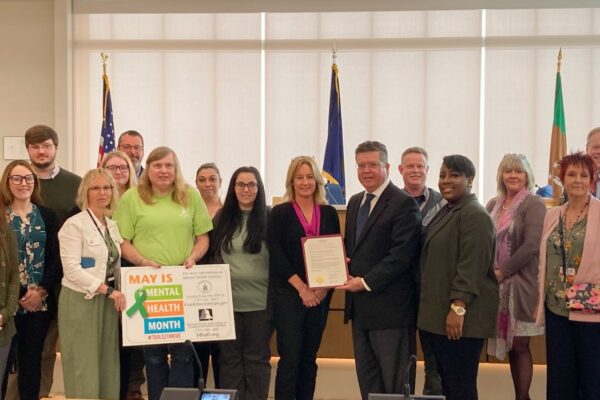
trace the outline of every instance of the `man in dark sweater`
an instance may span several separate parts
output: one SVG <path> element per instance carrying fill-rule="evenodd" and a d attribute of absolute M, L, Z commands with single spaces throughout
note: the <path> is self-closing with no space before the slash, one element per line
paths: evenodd
<path fill-rule="evenodd" d="M 424 148 L 416 147 L 412 147 L 405 150 L 401 157 L 401 163 L 398 168 L 404 182 L 404 186 L 403 190 L 413 197 L 419 206 L 423 218 L 422 223 L 424 229 L 445 203 L 440 193 L 426 186 L 427 174 L 429 169 L 428 162 L 428 155 Z M 437 371 L 436 361 L 430 343 L 419 334 L 421 341 L 421 347 L 424 353 L 425 371 L 425 381 L 423 390 L 423 394 L 428 395 L 442 395 L 441 379 Z"/>
<path fill-rule="evenodd" d="M 44 125 L 37 125 L 28 129 L 25 134 L 25 143 L 33 169 L 39 181 L 42 201 L 45 206 L 55 211 L 60 227 L 64 223 L 69 213 L 74 207 L 78 188 L 82 178 L 65 169 L 59 167 L 56 163 L 56 154 L 58 146 L 58 134 L 51 128 Z M 44 346 L 42 357 L 42 371 L 40 393 L 40 397 L 48 397 L 53 383 L 53 374 L 56 357 L 56 346 L 58 337 L 57 321 L 55 317 L 49 327 Z M 60 286 L 54 289 L 59 292 Z"/>

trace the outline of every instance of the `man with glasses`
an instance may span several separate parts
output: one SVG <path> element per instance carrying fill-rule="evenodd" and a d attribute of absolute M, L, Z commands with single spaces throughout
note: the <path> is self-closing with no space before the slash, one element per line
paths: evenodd
<path fill-rule="evenodd" d="M 338 288 L 346 290 L 345 313 L 345 322 L 352 320 L 352 333 L 357 373 L 362 399 L 366 400 L 369 393 L 403 393 L 405 384 L 409 384 L 414 390 L 414 366 L 406 383 L 405 378 L 411 357 L 416 351 L 417 286 L 416 281 L 420 250 L 421 215 L 414 199 L 392 183 L 389 178 L 388 152 L 385 145 L 375 141 L 367 141 L 360 144 L 355 151 L 358 179 L 365 190 L 353 196 L 348 203 L 345 231 L 345 242 L 347 255 L 350 259 L 349 268 L 350 279 Z"/>
<path fill-rule="evenodd" d="M 144 140 L 141 134 L 134 130 L 128 130 L 121 134 L 118 139 L 117 149 L 127 154 L 131 160 L 135 168 L 137 178 L 139 179 L 144 170 L 142 166 L 142 162 L 144 154 Z"/>
<path fill-rule="evenodd" d="M 56 154 L 58 146 L 58 135 L 51 127 L 43 125 L 37 125 L 28 129 L 25 133 L 25 144 L 34 171 L 39 180 L 41 195 L 44 205 L 55 212 L 61 227 L 69 213 L 75 207 L 78 188 L 82 178 L 56 164 Z M 51 310 L 54 317 L 50 324 L 46 338 L 42 355 L 42 370 L 40 392 L 40 397 L 48 397 L 52 386 L 54 367 L 56 356 L 56 345 L 58 338 L 58 333 L 56 315 L 56 310 Z M 58 297 L 60 285 L 54 289 Z"/>

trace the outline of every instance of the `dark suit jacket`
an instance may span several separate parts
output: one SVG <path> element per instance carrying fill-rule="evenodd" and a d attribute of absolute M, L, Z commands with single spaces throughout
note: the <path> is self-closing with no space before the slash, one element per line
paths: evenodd
<path fill-rule="evenodd" d="M 345 321 L 352 320 L 354 324 L 363 329 L 386 329 L 416 326 L 417 304 L 416 274 L 418 267 L 420 248 L 421 214 L 415 200 L 391 182 L 383 192 L 372 210 L 359 238 L 355 237 L 356 218 L 364 192 L 354 195 L 348 203 L 345 236 L 346 253 L 350 259 L 349 269 L 352 276 L 363 278 L 372 291 L 363 291 L 355 293 L 346 292 Z"/>
<path fill-rule="evenodd" d="M 54 288 L 60 284 L 62 276 L 62 266 L 59 254 L 58 233 L 59 227 L 56 213 L 52 210 L 46 207 L 40 205 L 36 205 L 40 211 L 45 226 L 46 234 L 46 245 L 44 251 L 44 271 L 40 284 L 48 293 L 47 303 L 49 311 L 54 314 L 57 310 L 57 300 Z"/>
<path fill-rule="evenodd" d="M 273 207 L 268 223 L 267 238 L 270 262 L 270 279 L 269 284 L 278 287 L 291 287 L 288 281 L 295 273 L 306 283 L 306 276 L 301 242 L 301 238 L 305 236 L 304 230 L 298 219 L 291 203 L 287 202 Z M 331 205 L 321 205 L 320 235 L 340 234 L 340 227 L 337 212 Z"/>

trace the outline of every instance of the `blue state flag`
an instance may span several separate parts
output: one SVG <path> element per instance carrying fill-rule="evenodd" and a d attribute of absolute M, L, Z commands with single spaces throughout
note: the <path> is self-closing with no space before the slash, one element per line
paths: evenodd
<path fill-rule="evenodd" d="M 107 74 L 103 74 L 103 114 L 98 156 L 97 167 L 99 167 L 103 157 L 105 154 L 115 150 L 115 134 L 114 130 L 112 104 L 109 81 Z"/>
<path fill-rule="evenodd" d="M 322 173 L 326 181 L 325 189 L 328 202 L 334 205 L 346 205 L 345 184 L 344 155 L 340 92 L 337 65 L 333 62 L 332 67 L 331 84 L 328 126 L 328 136 L 326 146 Z"/>

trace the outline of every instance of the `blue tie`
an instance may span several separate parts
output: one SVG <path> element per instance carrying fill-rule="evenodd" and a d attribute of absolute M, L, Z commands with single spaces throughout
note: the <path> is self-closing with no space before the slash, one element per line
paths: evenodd
<path fill-rule="evenodd" d="M 356 220 L 356 239 L 358 239 L 367 221 L 370 211 L 370 206 L 371 202 L 375 196 L 375 195 L 371 193 L 367 193 L 366 198 L 363 204 L 359 209 Z"/>

